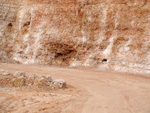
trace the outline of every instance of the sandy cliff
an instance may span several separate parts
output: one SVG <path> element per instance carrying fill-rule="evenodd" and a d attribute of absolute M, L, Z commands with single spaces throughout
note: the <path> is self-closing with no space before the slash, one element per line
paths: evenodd
<path fill-rule="evenodd" d="M 0 62 L 8 62 L 28 64 L 46 64 L 51 65 L 76 66 L 88 66 L 95 67 L 99 69 L 104 69 L 116 71 L 138 73 L 150 73 L 150 63 L 149 59 L 150 53 L 150 0 L 21 0 L 0 0 Z"/>

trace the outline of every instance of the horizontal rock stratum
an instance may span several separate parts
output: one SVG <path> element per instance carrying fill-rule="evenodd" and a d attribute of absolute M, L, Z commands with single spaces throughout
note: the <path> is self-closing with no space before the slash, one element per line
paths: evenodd
<path fill-rule="evenodd" d="M 87 67 L 87 66 L 116 71 L 136 73 L 150 73 L 150 62 L 149 58 L 150 54 L 150 0 L 21 0 L 0 0 L 0 62 L 11 63 L 36 64 L 61 65 L 66 66 L 77 66 L 75 67 L 83 66 Z"/>

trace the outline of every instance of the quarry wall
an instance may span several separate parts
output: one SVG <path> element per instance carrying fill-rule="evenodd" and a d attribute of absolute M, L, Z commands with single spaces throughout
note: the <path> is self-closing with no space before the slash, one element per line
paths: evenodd
<path fill-rule="evenodd" d="M 150 0 L 21 0 L 0 0 L 0 62 L 5 63 L 39 64 L 54 65 L 60 65 L 72 67 L 92 67 L 96 68 L 100 70 L 105 70 L 125 72 L 136 73 L 150 73 L 150 4 Z"/>

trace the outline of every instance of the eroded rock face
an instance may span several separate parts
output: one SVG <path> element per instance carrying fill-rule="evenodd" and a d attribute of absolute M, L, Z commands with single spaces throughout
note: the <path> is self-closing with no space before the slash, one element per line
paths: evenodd
<path fill-rule="evenodd" d="M 87 0 L 25 0 L 21 1 L 17 0 L 0 0 L 0 62 L 8 62 L 28 64 L 46 64 L 53 65 L 76 66 L 87 66 L 96 67 L 99 69 L 105 69 L 119 71 L 123 72 L 142 73 L 150 73 L 149 69 L 150 69 L 149 61 L 150 51 L 150 8 L 150 1 L 148 0 Z"/>

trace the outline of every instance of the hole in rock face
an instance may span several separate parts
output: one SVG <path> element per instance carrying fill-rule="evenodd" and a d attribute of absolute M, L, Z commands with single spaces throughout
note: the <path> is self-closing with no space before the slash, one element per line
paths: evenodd
<path fill-rule="evenodd" d="M 102 62 L 107 62 L 107 59 L 103 59 Z"/>
<path fill-rule="evenodd" d="M 61 51 L 61 53 L 59 52 L 60 53 L 56 53 L 55 58 L 56 63 L 57 61 L 57 64 L 62 65 L 69 65 L 72 58 L 73 57 L 75 56 L 76 52 L 75 50 L 67 50 L 65 51 Z"/>
<path fill-rule="evenodd" d="M 57 42 L 53 41 L 53 42 L 51 41 L 44 44 L 45 45 L 50 49 L 47 50 L 55 56 L 53 56 L 54 58 L 52 61 L 53 64 L 65 66 L 69 66 L 70 64 L 71 62 L 72 64 L 72 59 L 74 58 L 77 53 L 77 51 L 75 47 L 74 48 L 74 43 L 67 43 L 63 41 L 62 42 L 60 41 L 61 42 L 55 41 Z"/>
<path fill-rule="evenodd" d="M 24 54 L 24 52 L 22 51 L 17 52 L 20 54 Z"/>
<path fill-rule="evenodd" d="M 23 26 L 24 27 L 30 25 L 30 22 L 26 22 Z"/>
<path fill-rule="evenodd" d="M 63 54 L 61 53 L 57 53 L 55 57 L 63 56 Z"/>
<path fill-rule="evenodd" d="M 27 22 L 23 24 L 22 31 L 21 30 L 22 34 L 24 34 L 28 33 L 30 24 L 30 22 Z"/>
<path fill-rule="evenodd" d="M 9 22 L 8 27 L 12 27 L 13 26 L 11 22 L 10 24 Z"/>

